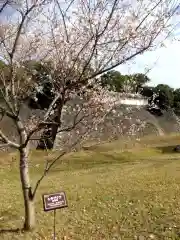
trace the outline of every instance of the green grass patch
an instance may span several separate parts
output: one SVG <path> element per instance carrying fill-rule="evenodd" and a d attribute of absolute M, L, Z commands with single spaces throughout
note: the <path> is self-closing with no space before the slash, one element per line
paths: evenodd
<path fill-rule="evenodd" d="M 61 210 L 57 210 L 57 240 L 97 240 L 128 239 L 180 239 L 180 155 L 169 151 L 164 152 L 162 147 L 174 144 L 178 144 L 179 136 L 171 136 L 166 138 L 146 139 L 129 143 L 116 142 L 92 148 L 87 150 L 69 154 L 58 161 L 52 170 L 42 183 L 36 198 L 37 228 L 33 233 L 16 232 L 16 228 L 21 228 L 23 221 L 23 204 L 19 180 L 18 169 L 18 155 L 15 153 L 0 155 L 0 179 L 1 183 L 0 194 L 1 198 L 0 205 L 0 239 L 5 240 L 11 239 L 15 240 L 46 239 L 52 239 L 53 223 L 53 212 L 44 213 L 42 203 L 42 193 L 55 192 L 61 190 L 65 190 L 68 198 L 69 207 Z M 50 152 L 46 154 L 42 152 L 32 151 L 30 158 L 31 175 L 33 182 L 38 179 L 41 174 L 45 160 L 57 156 L 59 152 Z"/>

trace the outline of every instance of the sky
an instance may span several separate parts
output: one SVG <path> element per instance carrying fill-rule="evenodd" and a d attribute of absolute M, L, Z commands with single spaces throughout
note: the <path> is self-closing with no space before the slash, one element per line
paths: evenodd
<path fill-rule="evenodd" d="M 146 73 L 147 71 L 145 70 L 150 69 L 150 70 L 147 75 L 151 80 L 150 85 L 156 85 L 161 83 L 166 84 L 174 88 L 180 88 L 180 75 L 179 77 L 180 71 L 180 41 L 175 40 L 177 41 L 165 42 L 166 47 L 162 48 L 156 50 L 151 52 L 147 52 L 137 57 L 133 61 L 119 67 L 116 69 L 119 71 L 123 74 L 142 73 Z"/>
<path fill-rule="evenodd" d="M 180 3 L 176 8 L 176 13 L 172 20 L 172 24 L 175 24 L 174 32 L 172 34 L 172 38 L 164 42 L 165 47 L 157 49 L 154 51 L 146 52 L 142 55 L 137 56 L 133 61 L 119 67 L 116 69 L 123 74 L 142 73 L 147 73 L 147 75 L 151 80 L 149 85 L 154 86 L 158 84 L 167 84 L 174 88 L 180 88 L 180 79 L 179 75 L 180 69 Z"/>

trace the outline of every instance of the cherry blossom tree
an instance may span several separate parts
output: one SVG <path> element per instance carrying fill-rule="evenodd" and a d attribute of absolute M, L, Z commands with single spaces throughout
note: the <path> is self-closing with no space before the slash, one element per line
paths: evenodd
<path fill-rule="evenodd" d="M 176 23 L 172 20 L 177 4 L 175 0 L 157 0 L 153 1 L 147 0 L 136 1 L 124 0 L 100 0 L 96 1 L 78 0 L 34 0 L 18 1 L 5 1 L 0 10 L 0 14 L 6 15 L 6 8 L 10 2 L 13 13 L 11 17 L 0 21 L 0 57 L 8 66 L 6 72 L 2 71 L 0 76 L 2 100 L 0 107 L 2 118 L 6 116 L 12 120 L 18 133 L 18 138 L 13 140 L 4 133 L 2 128 L 0 132 L 1 147 L 11 147 L 19 151 L 19 169 L 24 201 L 25 215 L 24 230 L 32 230 L 35 226 L 35 218 L 34 201 L 38 187 L 43 179 L 54 165 L 57 160 L 68 151 L 91 130 L 91 124 L 98 124 L 115 103 L 116 99 L 105 89 L 101 89 L 98 83 L 98 79 L 100 75 L 132 59 L 148 50 L 152 50 L 171 34 Z M 53 144 L 58 132 L 67 133 L 83 122 L 86 132 L 79 134 L 79 139 L 69 146 L 65 146 L 58 157 L 47 163 L 41 178 L 32 185 L 29 173 L 29 145 L 32 140 L 39 140 L 36 134 L 41 134 L 40 141 L 50 138 Z M 20 112 L 25 101 L 28 97 L 36 94 L 41 89 L 41 80 L 34 77 L 37 71 L 27 72 L 25 62 L 33 60 L 40 62 L 48 69 L 47 77 L 52 86 L 53 98 L 49 105 L 45 108 L 40 116 L 35 115 L 23 122 Z M 72 111 L 72 116 L 69 122 L 63 122 L 64 111 L 68 111 Z M 70 102 L 82 100 L 72 108 Z M 89 121 L 91 115 L 92 121 Z"/>

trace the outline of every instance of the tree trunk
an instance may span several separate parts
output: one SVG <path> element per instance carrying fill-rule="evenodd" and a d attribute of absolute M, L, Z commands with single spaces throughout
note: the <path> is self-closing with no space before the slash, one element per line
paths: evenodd
<path fill-rule="evenodd" d="M 54 145 L 55 139 L 56 141 L 56 137 L 58 130 L 59 126 L 57 125 L 51 124 L 53 125 L 44 130 L 42 134 L 39 142 L 37 148 L 38 149 L 44 150 L 45 149 L 52 149 Z M 56 116 L 54 119 L 54 122 L 57 122 Z"/>
<path fill-rule="evenodd" d="M 24 225 L 24 230 L 30 231 L 34 229 L 35 227 L 35 215 L 34 200 L 30 184 L 29 172 L 28 161 L 28 147 L 18 150 L 20 151 L 20 174 L 22 189 L 24 201 L 25 216 Z"/>
<path fill-rule="evenodd" d="M 58 107 L 56 109 L 51 121 L 58 124 L 53 124 L 44 130 L 42 134 L 39 142 L 37 146 L 37 149 L 52 149 L 54 145 L 55 139 L 56 141 L 56 136 L 58 132 L 58 130 L 61 124 L 61 118 L 62 106 L 63 106 L 62 102 L 59 101 L 58 103 Z"/>
<path fill-rule="evenodd" d="M 39 141 L 37 146 L 37 150 L 39 150 L 52 149 L 53 147 L 53 142 L 54 144 L 52 137 L 52 130 L 53 126 L 52 126 L 50 127 L 49 127 L 45 129 L 44 129 Z"/>

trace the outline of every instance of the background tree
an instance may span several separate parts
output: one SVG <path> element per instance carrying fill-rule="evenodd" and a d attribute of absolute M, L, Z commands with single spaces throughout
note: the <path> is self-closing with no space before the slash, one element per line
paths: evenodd
<path fill-rule="evenodd" d="M 144 86 L 145 85 L 150 82 L 150 80 L 145 74 L 141 73 L 138 73 L 131 75 L 131 77 L 134 83 L 134 92 L 138 93 L 139 92 L 141 91 Z"/>
<path fill-rule="evenodd" d="M 108 85 L 109 90 L 115 91 L 118 92 L 128 92 L 139 93 L 143 86 L 149 82 L 150 82 L 150 80 L 146 75 L 141 73 L 137 73 L 132 75 L 123 75 L 118 71 L 112 70 L 102 75 L 100 80 L 101 84 L 103 87 L 107 87 Z"/>
<path fill-rule="evenodd" d="M 28 75 L 33 81 L 35 84 L 34 88 L 31 95 L 29 96 L 28 100 L 29 107 L 35 109 L 39 109 L 43 110 L 48 108 L 54 98 L 53 87 L 52 79 L 50 77 L 50 73 L 52 69 L 51 67 L 51 63 L 49 62 L 42 62 L 44 63 L 33 61 L 28 61 L 23 64 Z"/>
<path fill-rule="evenodd" d="M 149 106 L 155 105 L 154 101 L 155 95 L 155 87 L 147 86 L 145 86 L 140 90 L 140 94 L 148 99 Z"/>
<path fill-rule="evenodd" d="M 173 89 L 167 85 L 165 84 L 160 84 L 155 87 L 156 98 L 155 96 L 154 102 L 159 108 L 163 110 L 167 110 L 168 108 L 172 108 L 173 106 L 174 98 L 173 93 Z"/>
<path fill-rule="evenodd" d="M 109 89 L 110 90 L 118 92 L 121 92 L 123 90 L 123 86 L 126 79 L 127 78 L 118 71 L 113 70 L 111 71 L 110 71 L 102 75 L 100 80 L 102 87 L 108 87 Z"/>
<path fill-rule="evenodd" d="M 157 107 L 162 110 L 168 110 L 168 109 L 173 107 L 174 103 L 174 96 L 173 89 L 167 85 L 163 84 L 160 84 L 155 87 L 145 86 L 144 86 L 141 91 L 141 95 L 147 97 L 149 101 L 149 107 Z"/>
<path fill-rule="evenodd" d="M 53 145 L 57 133 L 62 132 L 66 134 L 83 121 L 86 130 L 91 128 L 90 123 L 95 124 L 103 119 L 103 115 L 110 106 L 111 102 L 115 100 L 97 84 L 98 77 L 149 49 L 151 49 L 168 36 L 173 27 L 169 25 L 169 21 L 174 13 L 174 4 L 170 1 L 153 1 L 147 0 L 130 2 L 117 0 L 89 1 L 68 1 L 28 0 L 12 6 L 16 14 L 5 22 L 1 22 L 0 43 L 0 57 L 7 62 L 8 70 L 7 77 L 3 72 L 0 78 L 2 87 L 1 91 L 3 99 L 0 105 L 1 115 L 9 118 L 13 121 L 18 133 L 19 138 L 14 141 L 1 130 L 0 134 L 1 146 L 11 147 L 19 151 L 19 169 L 24 201 L 25 215 L 24 230 L 30 230 L 35 227 L 35 215 L 34 202 L 37 190 L 41 182 L 57 160 L 70 149 L 65 146 L 59 157 L 47 163 L 41 178 L 33 186 L 29 172 L 29 145 L 31 140 L 38 139 L 33 136 L 37 133 L 41 134 L 40 142 L 50 137 Z M 22 106 L 28 97 L 37 93 L 41 87 L 37 82 L 46 81 L 47 77 L 52 87 L 52 99 L 40 116 L 34 115 L 24 122 L 20 114 Z M 32 74 L 25 69 L 24 62 L 33 60 L 37 61 L 38 73 L 33 70 Z M 72 103 L 76 106 L 70 110 L 71 120 L 64 123 L 64 113 Z M 76 144 L 77 140 L 71 144 L 72 148 Z M 17 77 L 19 70 L 21 77 Z M 51 64 L 49 69 L 47 62 Z M 84 132 L 80 139 L 84 137 Z"/>
<path fill-rule="evenodd" d="M 179 89 L 175 89 L 173 93 L 174 99 L 173 107 L 176 114 L 179 115 L 180 115 L 180 89 L 178 88 Z"/>
<path fill-rule="evenodd" d="M 109 90 L 115 91 L 118 92 L 131 92 L 136 93 L 140 92 L 143 86 L 149 82 L 150 82 L 150 80 L 145 74 L 139 73 L 134 74 L 130 75 L 123 75 L 118 71 L 112 70 L 102 75 L 100 80 L 101 84 L 103 87 L 107 87 L 108 85 Z"/>

